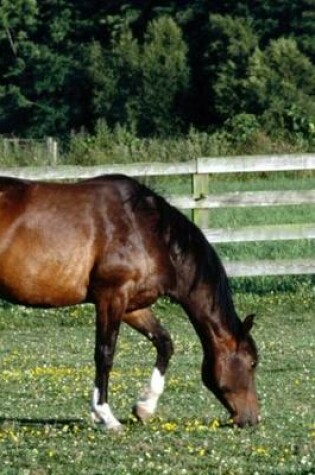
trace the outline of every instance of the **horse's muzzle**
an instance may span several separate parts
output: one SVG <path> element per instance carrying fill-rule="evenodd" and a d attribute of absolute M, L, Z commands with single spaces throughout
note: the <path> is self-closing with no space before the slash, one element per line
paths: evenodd
<path fill-rule="evenodd" d="M 239 427 L 252 426 L 256 426 L 258 423 L 260 419 L 259 415 L 257 411 L 245 410 L 240 414 L 236 414 L 232 415 L 233 424 Z"/>

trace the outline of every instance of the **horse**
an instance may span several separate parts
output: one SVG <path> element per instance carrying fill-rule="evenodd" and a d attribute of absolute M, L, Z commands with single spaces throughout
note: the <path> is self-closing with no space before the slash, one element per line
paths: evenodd
<path fill-rule="evenodd" d="M 91 404 L 91 414 L 93 421 L 100 423 L 107 429 L 120 430 L 123 426 L 114 415 L 108 401 L 109 376 L 112 368 L 118 334 L 122 321 L 144 335 L 156 348 L 156 361 L 148 384 L 133 408 L 134 415 L 143 423 L 153 416 L 165 385 L 165 376 L 173 350 L 173 343 L 169 334 L 152 312 L 151 306 L 160 297 L 165 296 L 181 305 L 199 338 L 203 352 L 201 374 L 203 383 L 224 406 L 237 426 L 256 425 L 259 418 L 259 407 L 255 384 L 255 370 L 258 360 L 258 350 L 250 333 L 255 317 L 249 314 L 242 322 L 236 312 L 227 275 L 220 259 L 199 228 L 161 196 L 135 179 L 122 175 L 104 175 L 72 183 L 52 183 L 4 177 L 0 178 L 0 297 L 12 303 L 34 307 L 53 308 L 88 303 L 94 304 L 96 312 L 95 339 L 95 378 Z"/>

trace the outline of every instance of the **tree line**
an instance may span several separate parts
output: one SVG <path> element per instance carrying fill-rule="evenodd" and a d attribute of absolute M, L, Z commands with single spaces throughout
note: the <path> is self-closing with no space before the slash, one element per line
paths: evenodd
<path fill-rule="evenodd" d="M 315 131 L 315 64 L 315 0 L 215 1 L 211 0 L 153 1 L 137 0 L 133 1 L 109 0 L 102 2 L 94 0 L 2 0 L 0 10 L 0 133 L 29 137 L 56 136 L 63 138 L 72 133 L 83 129 L 93 134 L 101 120 L 111 130 L 118 126 L 124 127 L 139 137 L 164 137 L 187 133 L 191 127 L 203 131 L 231 130 L 241 134 L 254 130 L 262 130 L 267 134 L 313 141 Z"/>

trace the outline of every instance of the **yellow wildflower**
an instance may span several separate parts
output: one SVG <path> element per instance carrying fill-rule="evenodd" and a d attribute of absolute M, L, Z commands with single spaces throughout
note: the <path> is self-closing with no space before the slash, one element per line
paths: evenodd
<path fill-rule="evenodd" d="M 177 424 L 173 422 L 174 423 L 168 422 L 167 422 L 162 425 L 162 427 L 163 429 L 170 432 L 176 430 L 177 426 Z"/>
<path fill-rule="evenodd" d="M 266 456 L 268 455 L 268 451 L 265 447 L 259 446 L 253 448 L 253 452 L 262 456 Z"/>
<path fill-rule="evenodd" d="M 220 421 L 217 419 L 215 419 L 211 422 L 210 427 L 213 430 L 217 430 L 220 426 Z"/>

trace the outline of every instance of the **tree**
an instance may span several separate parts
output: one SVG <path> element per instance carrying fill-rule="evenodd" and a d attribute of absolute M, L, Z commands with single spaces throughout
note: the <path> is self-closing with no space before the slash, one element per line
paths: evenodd
<path fill-rule="evenodd" d="M 298 110 L 306 110 L 309 118 L 313 104 L 311 87 L 299 71 L 303 71 L 311 77 L 314 60 L 315 0 L 289 0 L 254 2 L 247 0 L 223 0 L 219 2 L 200 0 L 168 1 L 158 0 L 154 2 L 122 0 L 100 2 L 96 0 L 52 0 L 40 2 L 36 0 L 2 0 L 0 6 L 0 132 L 39 136 L 49 134 L 62 136 L 83 127 L 91 131 L 99 119 L 105 119 L 110 128 L 120 123 L 143 135 L 168 134 L 188 128 L 190 124 L 207 129 L 220 127 L 229 117 L 244 113 L 264 115 L 276 101 L 273 91 L 278 90 L 278 109 L 288 110 L 288 101 L 292 99 L 296 116 Z M 286 53 L 290 58 L 287 69 L 289 79 L 282 84 L 280 79 L 285 77 Z M 290 46 L 289 40 L 294 40 L 296 50 Z M 275 41 L 284 40 L 283 46 Z"/>
<path fill-rule="evenodd" d="M 161 134 L 168 134 L 178 129 L 179 123 L 178 108 L 179 96 L 188 84 L 188 68 L 186 58 L 186 47 L 179 29 L 172 19 L 163 17 L 151 23 L 145 36 L 145 40 L 142 46 L 134 38 L 129 28 L 123 29 L 118 36 L 114 38 L 111 50 L 104 50 L 99 43 L 93 45 L 90 51 L 89 74 L 93 89 L 93 100 L 95 119 L 103 118 L 112 128 L 116 124 L 123 125 L 138 131 L 140 135 Z"/>
<path fill-rule="evenodd" d="M 300 0 L 296 3 L 299 7 L 299 14 L 295 18 L 293 24 L 294 37 L 296 40 L 299 47 L 312 61 L 314 64 L 315 54 L 315 44 L 314 40 L 315 34 L 315 0 Z"/>
<path fill-rule="evenodd" d="M 18 0 L 16 3 L 9 0 L 2 0 L 0 8 L 0 46 L 1 50 L 0 67 L 0 129 L 4 132 L 9 132 L 15 129 L 19 130 L 24 126 L 27 113 L 32 107 L 32 101 L 28 94 L 27 86 L 24 75 L 28 64 L 36 53 L 33 42 L 30 37 L 33 31 L 36 29 L 38 12 L 36 2 L 32 0 Z"/>
<path fill-rule="evenodd" d="M 267 129 L 271 132 L 280 128 L 307 134 L 315 118 L 315 104 L 314 100 L 315 86 L 315 67 L 305 55 L 298 48 L 295 40 L 291 39 L 280 38 L 271 42 L 264 52 L 257 48 L 250 60 L 248 74 L 244 87 L 247 98 L 246 111 L 261 116 Z"/>
<path fill-rule="evenodd" d="M 94 120 L 103 119 L 112 127 L 116 124 L 131 126 L 137 118 L 137 102 L 139 94 L 140 68 L 140 52 L 138 43 L 133 37 L 131 32 L 127 27 L 114 39 L 111 50 L 102 49 L 100 43 L 93 43 L 90 48 L 90 55 L 88 67 L 89 77 L 91 83 L 93 102 Z"/>
<path fill-rule="evenodd" d="M 162 17 L 149 24 L 144 43 L 141 64 L 142 83 L 141 86 L 139 122 L 139 130 L 146 135 L 151 134 L 158 134 L 167 135 L 177 130 L 180 126 L 180 118 L 179 114 L 180 100 L 188 86 L 189 80 L 189 68 L 187 62 L 187 48 L 182 36 L 181 30 L 171 18 L 167 17 Z"/>
<path fill-rule="evenodd" d="M 209 41 L 207 50 L 204 56 L 204 73 L 208 79 L 208 83 L 209 97 L 208 102 L 213 114 L 212 120 L 222 122 L 229 118 L 243 111 L 244 101 L 244 97 L 243 82 L 246 77 L 249 60 L 258 43 L 258 39 L 249 22 L 243 18 L 232 17 L 228 15 L 211 15 L 209 22 Z"/>
<path fill-rule="evenodd" d="M 295 39 L 300 49 L 307 54 L 310 59 L 315 57 L 314 35 L 315 33 L 315 0 L 283 0 L 275 2 L 274 0 L 266 0 L 262 2 L 253 2 L 249 0 L 244 0 L 243 3 L 247 3 L 248 13 L 260 38 L 260 45 L 263 47 L 267 46 L 272 39 L 278 39 L 282 37 Z"/>

